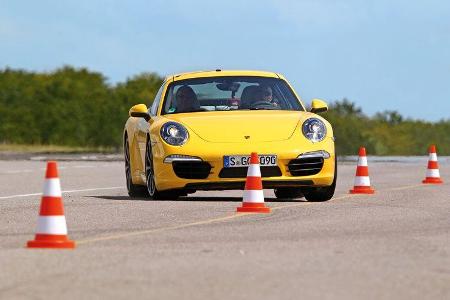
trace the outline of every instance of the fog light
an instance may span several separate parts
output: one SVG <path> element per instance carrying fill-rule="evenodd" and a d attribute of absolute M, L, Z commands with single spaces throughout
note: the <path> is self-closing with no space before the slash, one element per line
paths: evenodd
<path fill-rule="evenodd" d="M 175 155 L 171 155 L 167 156 L 164 160 L 164 163 L 171 163 L 175 161 L 202 161 L 202 159 L 198 157 L 185 155 L 173 154 Z"/>
<path fill-rule="evenodd" d="M 301 154 L 296 158 L 316 158 L 320 157 L 325 159 L 330 158 L 330 153 L 324 150 L 320 150 L 318 151 L 307 152 L 302 154 Z"/>

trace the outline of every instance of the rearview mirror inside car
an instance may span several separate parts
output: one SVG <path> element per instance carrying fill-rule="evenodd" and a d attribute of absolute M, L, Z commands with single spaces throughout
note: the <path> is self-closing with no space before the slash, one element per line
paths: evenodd
<path fill-rule="evenodd" d="M 310 111 L 313 113 L 317 113 L 326 112 L 328 109 L 327 103 L 322 100 L 318 99 L 313 99 L 311 103 L 311 107 Z"/>
<path fill-rule="evenodd" d="M 149 115 L 147 106 L 144 104 L 136 104 L 138 105 L 134 105 L 129 111 L 129 116 L 132 117 L 138 117 L 143 118 L 147 121 L 151 120 L 150 119 L 150 115 Z"/>

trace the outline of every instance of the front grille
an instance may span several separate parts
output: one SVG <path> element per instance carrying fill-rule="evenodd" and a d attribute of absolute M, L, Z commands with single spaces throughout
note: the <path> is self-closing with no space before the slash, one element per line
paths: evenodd
<path fill-rule="evenodd" d="M 176 175 L 181 178 L 188 179 L 204 179 L 208 177 L 210 173 L 211 166 L 208 162 L 194 161 L 176 161 L 172 163 L 173 169 Z"/>
<path fill-rule="evenodd" d="M 221 178 L 246 178 L 247 174 L 248 167 L 236 167 L 232 168 L 224 168 L 220 171 L 219 176 Z M 280 170 L 278 166 L 271 166 L 263 167 L 264 166 L 260 167 L 261 173 L 261 177 L 273 177 L 280 176 L 282 175 Z"/>
<path fill-rule="evenodd" d="M 322 157 L 311 157 L 307 158 L 303 158 L 291 160 L 288 165 L 289 172 L 290 172 L 292 176 L 305 176 L 312 175 L 316 174 L 320 172 L 323 166 L 324 161 Z"/>

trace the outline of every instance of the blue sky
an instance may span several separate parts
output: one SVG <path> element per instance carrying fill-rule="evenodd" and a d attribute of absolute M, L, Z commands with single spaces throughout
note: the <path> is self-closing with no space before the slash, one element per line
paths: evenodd
<path fill-rule="evenodd" d="M 279 72 L 285 75 L 307 104 L 315 97 L 330 101 L 346 98 L 357 103 L 369 115 L 385 110 L 396 110 L 405 116 L 433 121 L 450 118 L 450 1 L 383 1 L 266 0 L 256 1 L 97 1 L 46 1 L 0 0 L 0 68 L 8 67 L 39 71 L 50 71 L 66 64 L 102 72 L 113 84 L 141 72 L 150 71 L 165 75 L 177 72 L 205 69 L 259 69 Z"/>

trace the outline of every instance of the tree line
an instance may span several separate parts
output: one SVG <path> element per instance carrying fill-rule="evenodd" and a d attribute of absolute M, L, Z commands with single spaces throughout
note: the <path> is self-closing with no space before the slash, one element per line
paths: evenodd
<path fill-rule="evenodd" d="M 128 116 L 128 111 L 133 104 L 140 103 L 150 103 L 162 82 L 162 78 L 155 73 L 144 73 L 112 86 L 108 84 L 106 79 L 101 73 L 66 66 L 53 72 L 47 73 L 40 73 L 6 69 L 0 71 L 0 143 L 80 146 L 121 148 L 123 126 Z"/>
<path fill-rule="evenodd" d="M 344 99 L 330 104 L 328 112 L 322 115 L 332 124 L 336 140 L 336 153 L 345 155 L 356 154 L 359 146 L 365 146 L 369 154 L 378 155 L 422 155 L 426 154 L 429 145 L 434 144 L 437 146 L 438 153 L 442 155 L 450 155 L 450 119 L 433 122 L 427 122 L 422 120 L 406 119 L 397 112 L 388 110 L 382 112 L 376 113 L 373 117 L 369 117 L 363 113 L 361 108 L 344 98 Z"/>
<path fill-rule="evenodd" d="M 110 85 L 103 74 L 83 68 L 75 68 L 66 66 L 51 72 L 32 72 L 7 68 L 0 70 L 0 143 L 10 144 L 57 145 L 95 147 L 105 147 L 118 150 L 122 145 L 122 131 L 131 106 L 138 103 L 150 105 L 164 78 L 155 73 L 143 73 L 127 79 L 125 82 Z M 321 115 L 330 121 L 335 131 L 337 152 L 342 155 L 356 154 L 359 145 L 364 145 L 370 154 L 385 155 L 424 155 L 429 144 L 436 143 L 440 155 L 450 155 L 450 120 L 442 120 L 434 123 L 419 120 L 405 119 L 397 111 L 385 111 L 370 117 L 363 113 L 362 109 L 346 99 L 330 103 L 330 110 Z"/>

